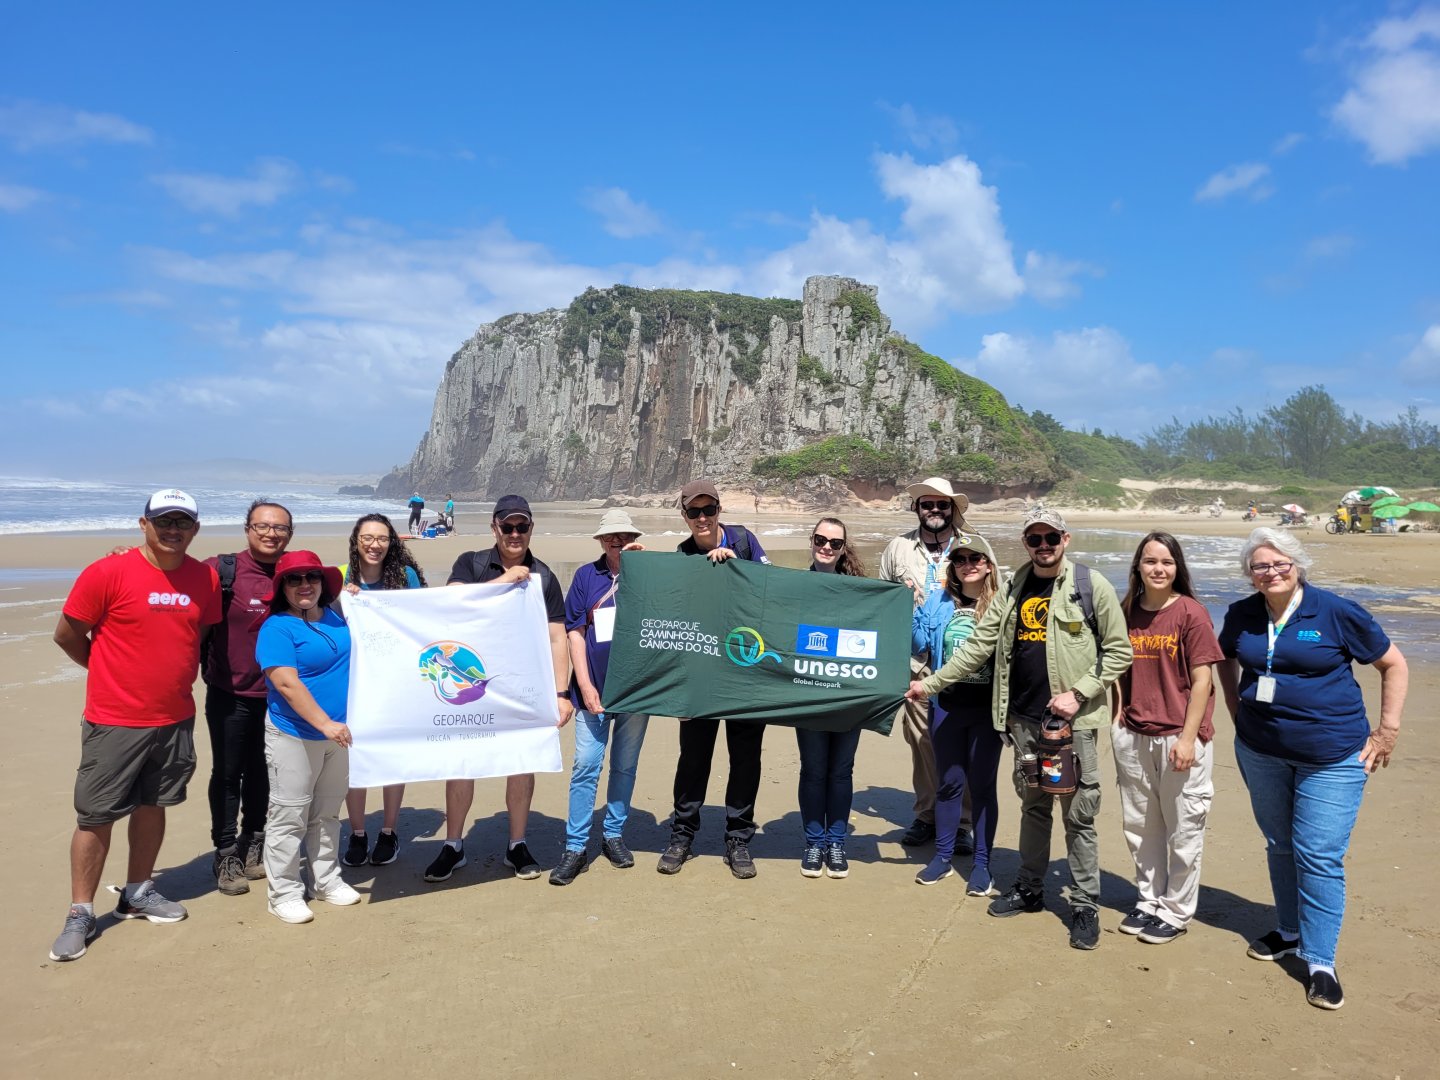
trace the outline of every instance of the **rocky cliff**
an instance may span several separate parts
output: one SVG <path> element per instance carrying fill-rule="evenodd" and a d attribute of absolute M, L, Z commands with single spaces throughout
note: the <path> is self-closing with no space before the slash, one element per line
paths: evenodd
<path fill-rule="evenodd" d="M 876 302 L 876 289 L 845 277 L 811 277 L 805 284 L 803 302 L 704 292 L 615 287 L 588 290 L 564 310 L 511 315 L 481 327 L 450 360 L 437 393 L 432 419 L 410 463 L 379 481 L 380 496 L 405 495 L 413 488 L 489 499 L 513 490 L 537 499 L 569 499 L 671 492 L 701 474 L 732 486 L 784 483 L 831 475 L 864 495 L 886 494 L 916 475 L 942 474 L 978 493 L 995 495 L 1048 488 L 1059 473 L 1050 447 L 994 389 L 894 334 Z"/>

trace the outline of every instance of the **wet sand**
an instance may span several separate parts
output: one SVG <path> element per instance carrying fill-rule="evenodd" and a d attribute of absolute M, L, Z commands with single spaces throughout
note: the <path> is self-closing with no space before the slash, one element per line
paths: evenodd
<path fill-rule="evenodd" d="M 0 792 L 10 925 L 0 946 L 0 1075 L 73 1076 L 101 1070 L 382 1077 L 408 1066 L 500 1077 L 947 1077 L 956 1075 L 1126 1077 L 1420 1077 L 1433 1075 L 1440 1042 L 1440 936 L 1425 911 L 1440 872 L 1440 843 L 1421 817 L 1423 776 L 1440 762 L 1440 734 L 1428 720 L 1440 679 L 1433 665 L 1412 665 L 1411 697 L 1394 766 L 1373 778 L 1349 851 L 1349 908 L 1338 959 L 1349 1002 L 1338 1014 L 1305 1005 L 1301 965 L 1247 960 L 1244 943 L 1272 926 L 1263 846 L 1237 772 L 1223 707 L 1199 918 L 1189 934 L 1167 947 L 1143 945 L 1114 931 L 1134 896 L 1107 751 L 1101 816 L 1102 944 L 1093 954 L 1068 949 L 1058 828 L 1047 912 L 998 921 L 963 890 L 964 872 L 930 889 L 912 883 L 925 857 L 897 844 L 911 817 L 909 751 L 901 739 L 864 735 L 858 759 L 848 880 L 801 878 L 795 739 L 787 728 L 767 731 L 755 881 L 735 881 L 721 862 L 725 755 L 718 753 L 696 859 L 675 879 L 656 875 L 677 751 L 675 720 L 651 721 L 627 835 L 640 865 L 622 873 L 602 861 L 567 889 L 513 880 L 503 866 L 503 785 L 480 781 L 466 848 L 471 864 L 440 886 L 420 880 L 443 835 L 442 784 L 414 785 L 407 791 L 398 863 L 345 872 L 366 902 L 348 910 L 317 904 L 314 924 L 288 927 L 266 914 L 262 882 L 247 897 L 220 897 L 209 874 L 207 737 L 188 803 L 171 812 L 158 885 L 191 909 L 188 921 L 167 927 L 101 918 L 101 934 L 82 961 L 57 965 L 45 953 L 65 914 L 72 789 L 84 677 L 50 641 L 67 575 L 115 541 L 95 536 L 0 538 L 0 688 L 11 733 Z M 1320 582 L 1419 585 L 1440 580 L 1440 535 L 1328 537 L 1317 528 L 1305 534 Z M 562 848 L 567 774 L 541 775 L 528 837 L 547 870 Z M 1071 526 L 1246 535 L 1248 524 L 1188 515 L 1071 515 Z M 542 509 L 535 551 L 558 568 L 599 554 L 591 539 L 546 536 L 546 519 L 598 520 L 598 512 L 573 506 Z M 434 583 L 485 526 L 462 515 L 464 535 L 415 545 Z M 1016 867 L 1017 802 L 1002 789 L 996 877 L 1008 884 Z M 765 545 L 798 560 L 810 521 L 793 513 L 735 514 L 741 522 L 802 527 Z M 846 513 L 856 531 L 879 536 L 907 528 L 904 514 Z M 344 557 L 340 528 L 297 539 L 330 560 Z M 239 532 L 220 529 L 197 538 L 196 555 L 235 548 Z M 1016 515 L 972 515 L 987 536 L 1015 529 Z M 636 513 L 644 528 L 679 529 L 674 511 Z M 123 877 L 124 842 L 117 837 L 105 880 Z M 1379 679 L 1360 673 L 1374 714 Z"/>

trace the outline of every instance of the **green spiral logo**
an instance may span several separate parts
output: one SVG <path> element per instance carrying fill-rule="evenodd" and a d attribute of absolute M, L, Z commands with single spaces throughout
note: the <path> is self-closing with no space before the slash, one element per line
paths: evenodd
<path fill-rule="evenodd" d="M 767 650 L 763 637 L 758 630 L 748 627 L 736 627 L 727 634 L 725 647 L 728 658 L 737 665 L 743 667 L 753 667 L 766 657 L 783 666 L 783 661 L 779 654 Z"/>

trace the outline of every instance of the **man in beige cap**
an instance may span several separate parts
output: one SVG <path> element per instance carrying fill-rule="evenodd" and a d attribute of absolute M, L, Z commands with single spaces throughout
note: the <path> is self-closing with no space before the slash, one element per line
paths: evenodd
<path fill-rule="evenodd" d="M 969 504 L 968 497 L 955 491 L 947 479 L 932 477 L 906 487 L 918 527 L 892 540 L 881 555 L 879 576 L 884 580 L 904 583 L 914 592 L 916 608 L 923 604 L 929 592 L 944 588 L 946 561 L 958 531 L 967 529 L 963 515 Z M 907 701 L 897 715 L 904 738 L 911 750 L 914 792 L 914 820 L 900 840 L 904 846 L 920 846 L 935 839 L 935 799 L 937 780 L 935 761 L 930 741 L 927 702 Z M 967 791 L 961 825 L 956 837 L 955 854 L 964 856 L 974 853 L 970 834 L 971 816 Z M 912 679 L 923 678 L 930 670 L 924 663 L 912 659 Z"/>

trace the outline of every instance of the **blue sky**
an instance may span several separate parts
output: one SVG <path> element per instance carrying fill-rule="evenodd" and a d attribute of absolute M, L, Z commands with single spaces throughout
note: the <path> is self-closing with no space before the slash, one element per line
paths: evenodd
<path fill-rule="evenodd" d="M 622 282 L 795 296 L 810 273 L 846 273 L 875 284 L 897 331 L 1067 424 L 1137 435 L 1171 418 L 1276 405 L 1301 386 L 1321 382 L 1349 409 L 1386 421 L 1412 403 L 1440 422 L 1440 4 L 1038 4 L 860 5 L 550 5 L 517 12 L 490 5 L 248 5 L 239 17 L 201 5 L 12 5 L 0 19 L 0 347 L 9 391 L 0 404 L 0 471 L 81 476 L 174 458 L 249 457 L 306 470 L 375 475 L 413 452 L 446 360 L 480 323 L 513 312 L 563 305 L 586 286 Z"/>

